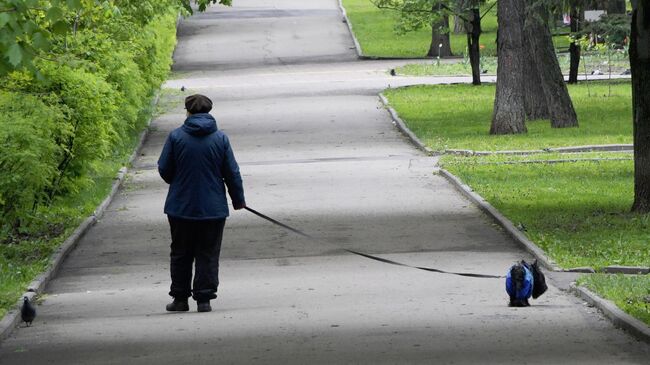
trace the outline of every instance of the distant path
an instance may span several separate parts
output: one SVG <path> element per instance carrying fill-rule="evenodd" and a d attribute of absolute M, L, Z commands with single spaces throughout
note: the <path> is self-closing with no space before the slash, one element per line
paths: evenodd
<path fill-rule="evenodd" d="M 1 364 L 267 364 L 412 363 L 435 364 L 647 364 L 649 347 L 630 338 L 577 299 L 553 287 L 530 308 L 508 309 L 502 280 L 455 277 L 391 266 L 342 253 L 336 245 L 362 250 L 404 262 L 449 270 L 502 274 L 514 260 L 529 257 L 443 179 L 431 173 L 436 160 L 422 155 L 393 127 L 386 111 L 381 108 L 375 93 L 386 87 L 412 81 L 389 77 L 384 70 L 395 63 L 357 61 L 335 0 L 237 0 L 232 10 L 217 7 L 182 22 L 174 69 L 179 73 L 166 85 L 207 94 L 215 101 L 214 115 L 231 139 L 244 176 L 249 205 L 333 244 L 315 243 L 275 227 L 246 212 L 234 212 L 226 227 L 220 293 L 211 313 L 169 314 L 163 311 L 167 302 L 169 233 L 162 207 L 167 188 L 155 171 L 155 163 L 167 133 L 182 123 L 184 112 L 179 103 L 154 121 L 153 131 L 124 188 L 103 219 L 88 233 L 51 284 L 34 326 L 17 330 L 0 347 Z"/>

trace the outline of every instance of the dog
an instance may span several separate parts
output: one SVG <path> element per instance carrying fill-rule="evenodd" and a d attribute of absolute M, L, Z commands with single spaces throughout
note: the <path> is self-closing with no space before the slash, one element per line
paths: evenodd
<path fill-rule="evenodd" d="M 542 295 L 547 289 L 545 277 L 539 267 L 537 260 L 530 264 L 523 260 L 512 265 L 506 274 L 506 291 L 510 297 L 509 307 L 525 307 L 530 306 L 529 300 L 531 296 L 535 299 Z"/>

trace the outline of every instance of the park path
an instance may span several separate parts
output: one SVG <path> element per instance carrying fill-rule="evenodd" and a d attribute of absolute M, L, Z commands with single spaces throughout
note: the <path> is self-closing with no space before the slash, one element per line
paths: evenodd
<path fill-rule="evenodd" d="M 237 0 L 233 8 L 216 7 L 181 22 L 173 76 L 160 103 L 165 113 L 155 118 L 150 135 L 125 184 L 102 220 L 87 234 L 49 286 L 34 327 L 17 329 L 0 347 L 1 364 L 200 364 L 204 363 L 317 364 L 357 363 L 514 364 L 647 364 L 649 347 L 632 339 L 579 300 L 553 287 L 529 308 L 508 308 L 502 280 L 456 277 L 391 266 L 341 252 L 340 245 L 404 262 L 450 270 L 501 274 L 517 259 L 529 257 L 442 178 L 432 174 L 436 159 L 422 155 L 394 128 L 386 111 L 381 108 L 375 93 L 388 86 L 444 80 L 390 78 L 384 70 L 397 62 L 358 62 L 335 0 Z M 190 93 L 204 93 L 215 101 L 213 112 L 220 126 L 230 137 L 242 170 L 248 205 L 320 238 L 316 243 L 278 228 L 244 211 L 233 212 L 227 224 L 222 255 L 220 293 L 211 313 L 168 314 L 163 309 L 168 300 L 168 228 L 162 209 L 167 187 L 158 176 L 155 164 L 166 134 L 183 122 L 182 97 Z"/>

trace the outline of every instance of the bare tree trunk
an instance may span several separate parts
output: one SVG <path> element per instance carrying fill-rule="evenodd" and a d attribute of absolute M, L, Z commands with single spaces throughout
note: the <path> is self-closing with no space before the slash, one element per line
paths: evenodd
<path fill-rule="evenodd" d="M 526 81 L 524 84 L 524 102 L 527 120 L 550 119 L 550 115 L 545 93 L 542 84 L 542 76 L 539 71 L 535 59 L 535 51 L 532 47 L 531 42 L 525 42 L 526 55 L 523 62 L 523 70 Z"/>
<path fill-rule="evenodd" d="M 449 16 L 445 16 L 438 22 L 432 24 L 432 39 L 431 43 L 430 48 L 427 54 L 428 57 L 448 57 L 453 55 L 451 49 L 450 43 L 449 28 Z"/>
<path fill-rule="evenodd" d="M 525 81 L 523 73 L 523 62 L 525 55 L 525 50 L 523 42 L 524 2 L 520 0 L 499 0 L 497 5 L 498 29 L 497 42 L 498 60 L 496 94 L 490 134 L 514 134 L 526 132 L 525 119 L 524 94 L 523 85 Z"/>
<path fill-rule="evenodd" d="M 463 20 L 457 15 L 455 15 L 454 18 L 454 27 L 453 32 L 456 34 L 460 34 L 465 33 L 465 29 Z"/>
<path fill-rule="evenodd" d="M 629 51 L 632 80 L 633 125 L 634 133 L 634 166 L 635 170 L 634 183 L 634 202 L 632 207 L 633 211 L 645 213 L 650 212 L 650 0 L 638 0 L 633 2 L 633 10 Z"/>
<path fill-rule="evenodd" d="M 576 84 L 578 81 L 578 76 L 580 61 L 580 55 L 581 51 L 580 47 L 576 42 L 572 42 L 569 47 L 570 59 L 570 64 L 569 77 L 568 84 Z M 577 6 L 573 5 L 571 8 L 570 17 L 570 27 L 571 33 L 577 33 L 580 29 L 579 24 L 580 16 L 580 12 Z"/>
<path fill-rule="evenodd" d="M 481 85 L 481 81 L 480 77 L 481 73 L 480 64 L 480 46 L 479 42 L 481 33 L 481 27 L 480 8 L 472 8 L 469 17 L 470 22 L 467 26 L 467 37 L 469 58 L 472 70 L 472 85 Z"/>
<path fill-rule="evenodd" d="M 454 28 L 453 30 L 454 34 L 461 34 L 466 33 L 466 27 L 464 22 L 459 15 L 454 15 Z M 469 0 L 455 0 L 455 10 L 456 14 L 462 14 L 466 12 L 466 8 Z"/>
<path fill-rule="evenodd" d="M 526 13 L 525 33 L 529 44 L 534 55 L 532 58 L 536 63 L 538 73 L 545 96 L 552 128 L 578 127 L 578 123 L 577 116 L 570 97 L 555 51 L 550 30 L 547 24 L 547 18 L 546 9 L 541 5 L 528 5 Z"/>

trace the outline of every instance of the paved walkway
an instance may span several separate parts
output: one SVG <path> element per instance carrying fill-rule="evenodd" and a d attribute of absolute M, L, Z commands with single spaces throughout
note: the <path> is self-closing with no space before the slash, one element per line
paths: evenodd
<path fill-rule="evenodd" d="M 318 244 L 277 228 L 246 212 L 234 212 L 227 224 L 221 271 L 222 286 L 212 313 L 167 314 L 169 228 L 161 211 L 167 187 L 158 176 L 154 166 L 166 134 L 182 122 L 181 95 L 153 124 L 153 131 L 125 186 L 101 222 L 88 233 L 51 285 L 34 327 L 17 329 L 0 347 L 1 364 L 98 364 L 273 363 L 290 364 L 379 363 L 502 364 L 647 364 L 650 349 L 618 330 L 579 300 L 553 287 L 529 308 L 508 308 L 502 280 L 468 278 L 436 274 L 382 264 L 340 252 L 339 245 L 413 264 L 499 275 L 515 260 L 528 257 L 471 204 L 454 191 L 445 180 L 430 173 L 436 161 L 419 153 L 397 132 L 375 94 L 386 86 L 432 80 L 392 78 L 384 72 L 393 63 L 356 61 L 353 46 L 335 0 L 237 0 L 233 9 L 216 8 L 182 22 L 175 60 L 176 79 L 166 86 L 208 94 L 215 102 L 214 112 L 220 127 L 229 134 L 243 173 L 249 205 L 327 241 Z"/>

